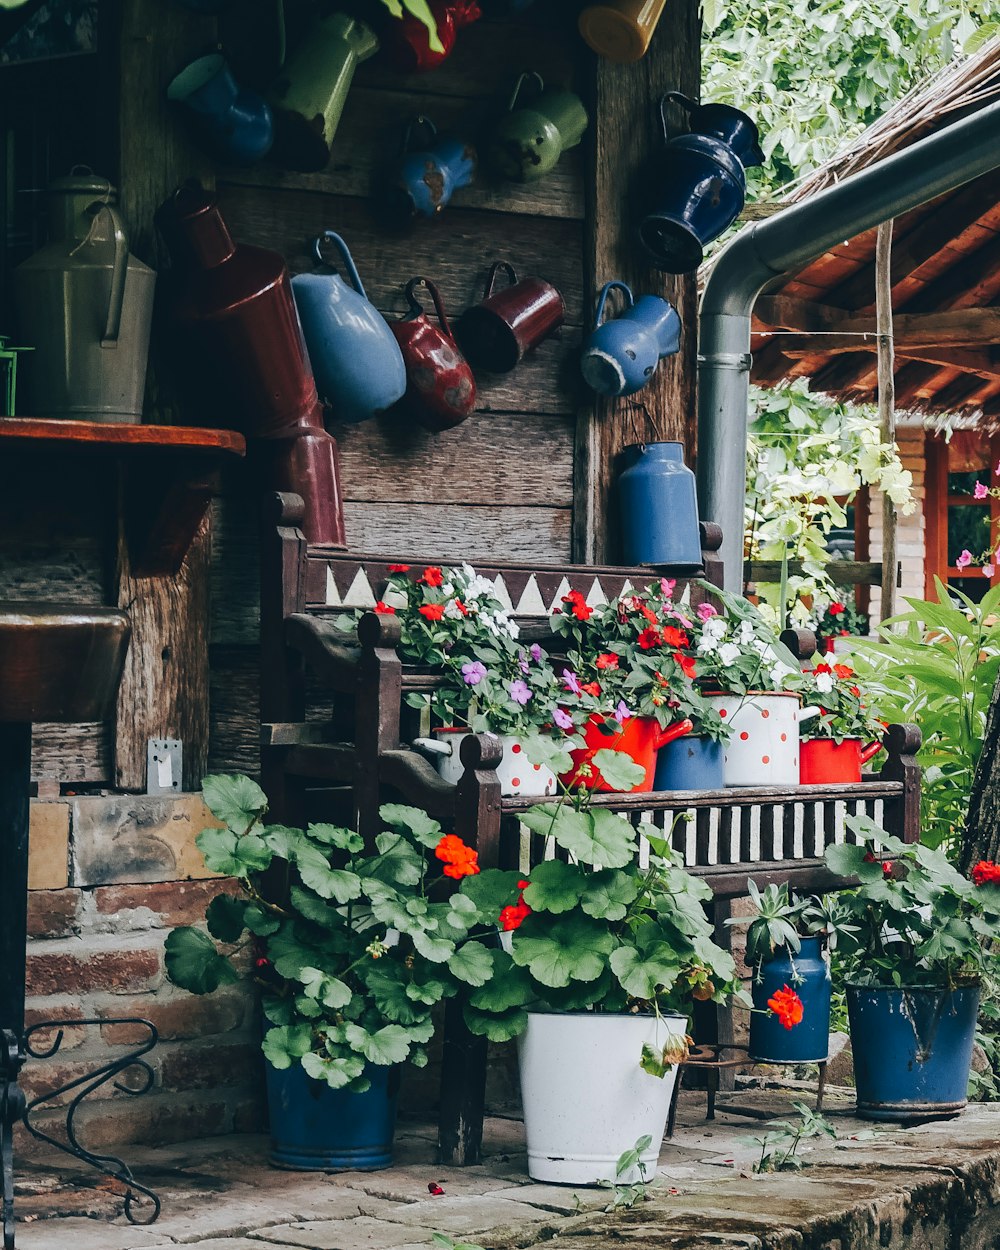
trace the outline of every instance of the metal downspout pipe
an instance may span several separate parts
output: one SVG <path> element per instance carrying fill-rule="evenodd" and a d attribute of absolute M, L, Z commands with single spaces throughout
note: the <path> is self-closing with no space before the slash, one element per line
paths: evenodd
<path fill-rule="evenodd" d="M 721 525 L 726 589 L 742 592 L 744 518 L 750 358 L 751 312 L 763 286 L 778 276 L 798 271 L 820 255 L 884 221 L 903 214 L 1000 166 L 1000 102 L 994 103 L 829 188 L 741 231 L 717 257 L 702 297 L 700 310 L 698 494 L 701 518 Z"/>

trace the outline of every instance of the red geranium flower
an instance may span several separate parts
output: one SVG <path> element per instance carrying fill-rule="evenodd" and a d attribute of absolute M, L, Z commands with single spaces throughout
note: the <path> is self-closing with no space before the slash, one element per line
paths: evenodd
<path fill-rule="evenodd" d="M 596 660 L 596 667 L 599 669 L 617 669 L 619 666 L 619 657 L 614 653 L 601 653 Z"/>
<path fill-rule="evenodd" d="M 844 613 L 846 609 L 844 604 L 841 602 L 835 602 L 830 604 L 828 610 L 829 614 L 835 616 Z"/>
<path fill-rule="evenodd" d="M 661 644 L 661 637 L 660 633 L 657 629 L 650 627 L 646 627 L 639 635 L 637 640 L 640 647 L 645 650 L 650 650 L 655 648 Z"/>
<path fill-rule="evenodd" d="M 585 622 L 593 615 L 593 610 L 586 602 L 582 593 L 576 590 L 571 590 L 567 595 L 563 597 L 562 602 L 570 605 L 570 612 L 578 621 Z"/>
<path fill-rule="evenodd" d="M 444 605 L 440 604 L 428 604 L 422 606 L 418 609 L 419 613 L 425 617 L 428 621 L 439 621 L 443 618 L 445 609 Z"/>
<path fill-rule="evenodd" d="M 445 864 L 443 871 L 445 876 L 455 879 L 459 879 L 465 876 L 474 875 L 480 873 L 477 852 L 464 844 L 458 836 L 449 834 L 442 837 L 435 849 L 435 856 Z"/>
<path fill-rule="evenodd" d="M 1000 866 L 991 861 L 981 861 L 972 868 L 971 875 L 973 883 L 977 886 L 988 884 L 1000 884 Z"/>
<path fill-rule="evenodd" d="M 507 906 L 500 911 L 498 922 L 500 927 L 503 931 L 511 931 L 516 930 L 527 916 L 531 914 L 531 908 L 522 900 L 515 905 Z"/>
<path fill-rule="evenodd" d="M 418 579 L 418 583 L 426 585 L 430 587 L 440 587 L 443 582 L 443 574 L 441 568 L 436 566 L 429 566 L 424 569 L 422 576 Z"/>
<path fill-rule="evenodd" d="M 663 627 L 661 632 L 663 643 L 668 646 L 677 647 L 686 647 L 690 645 L 690 640 L 687 634 L 683 631 L 674 626 L 667 625 Z"/>
<path fill-rule="evenodd" d="M 845 679 L 854 675 L 854 670 L 850 665 L 838 663 L 833 666 L 834 672 L 838 678 Z"/>
<path fill-rule="evenodd" d="M 833 674 L 834 670 L 830 665 L 824 662 L 816 665 L 812 671 L 816 674 L 822 673 Z"/>
<path fill-rule="evenodd" d="M 782 989 L 776 992 L 767 1002 L 768 1007 L 785 1029 L 789 1030 L 802 1021 L 804 1013 L 803 1003 L 797 994 L 785 984 Z"/>
<path fill-rule="evenodd" d="M 586 683 L 581 683 L 580 690 L 595 697 L 601 693 L 601 687 L 597 681 L 594 681 Z"/>
<path fill-rule="evenodd" d="M 396 613 L 396 609 L 382 601 L 378 601 L 375 605 L 373 610 L 378 614 L 386 614 L 391 615 Z"/>
<path fill-rule="evenodd" d="M 689 678 L 693 679 L 695 675 L 696 662 L 694 657 L 688 656 L 680 652 L 674 652 L 673 657 L 684 673 Z"/>
<path fill-rule="evenodd" d="M 407 564 L 390 564 L 388 567 L 388 573 L 405 573 L 410 570 L 410 566 Z"/>
<path fill-rule="evenodd" d="M 640 612 L 649 625 L 654 626 L 658 625 L 658 619 L 656 615 L 648 606 L 640 604 L 639 607 Z"/>

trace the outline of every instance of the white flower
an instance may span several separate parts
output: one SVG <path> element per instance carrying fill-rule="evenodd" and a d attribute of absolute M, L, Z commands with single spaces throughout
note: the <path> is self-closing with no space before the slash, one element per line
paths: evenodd
<path fill-rule="evenodd" d="M 779 689 L 783 684 L 786 678 L 797 674 L 797 670 L 778 660 L 774 664 L 770 669 L 770 673 L 772 688 Z"/>
<path fill-rule="evenodd" d="M 451 620 L 458 620 L 463 619 L 465 614 L 458 608 L 456 601 L 453 597 L 445 606 L 444 613 L 445 618 Z"/>
<path fill-rule="evenodd" d="M 721 645 L 718 650 L 719 657 L 722 663 L 727 666 L 733 664 L 740 658 L 742 651 L 739 645 L 734 642 L 729 642 Z"/>
<path fill-rule="evenodd" d="M 467 591 L 465 597 L 467 601 L 474 601 L 485 596 L 493 596 L 495 589 L 493 582 L 486 578 L 476 574 L 473 574 L 470 579 Z"/>
<path fill-rule="evenodd" d="M 440 588 L 441 593 L 447 596 L 450 596 L 454 595 L 455 589 L 454 585 L 450 582 L 448 582 L 443 584 Z"/>
<path fill-rule="evenodd" d="M 826 673 L 820 673 L 815 675 L 816 688 L 819 693 L 829 693 L 834 688 L 834 679 L 832 674 Z"/>
<path fill-rule="evenodd" d="M 740 623 L 736 638 L 736 641 L 744 645 L 751 643 L 754 639 L 754 628 L 752 622 L 745 620 Z"/>

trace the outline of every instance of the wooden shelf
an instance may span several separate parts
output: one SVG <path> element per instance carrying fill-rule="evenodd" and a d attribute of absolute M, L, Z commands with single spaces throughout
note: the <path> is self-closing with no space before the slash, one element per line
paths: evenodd
<path fill-rule="evenodd" d="M 172 575 L 178 572 L 213 497 L 218 491 L 218 466 L 225 458 L 245 456 L 246 444 L 243 436 L 231 430 L 163 425 L 120 424 L 14 416 L 0 418 L 0 448 L 35 454 L 59 454 L 70 450 L 111 456 L 121 465 L 123 522 L 133 576 L 146 577 Z"/>

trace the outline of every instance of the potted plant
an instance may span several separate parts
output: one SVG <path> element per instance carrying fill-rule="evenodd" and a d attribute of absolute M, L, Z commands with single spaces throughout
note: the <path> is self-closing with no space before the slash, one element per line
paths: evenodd
<path fill-rule="evenodd" d="M 406 663 L 431 669 L 441 678 L 431 694 L 412 693 L 406 697 L 411 707 L 429 708 L 433 724 L 430 738 L 417 738 L 412 745 L 434 758 L 439 773 L 453 783 L 461 777 L 460 745 L 468 733 L 491 732 L 501 738 L 505 753 L 497 770 L 503 794 L 554 795 L 557 778 L 548 763 L 556 700 L 562 689 L 549 658 L 538 644 L 522 645 L 518 640 L 519 630 L 509 611 L 497 598 L 495 584 L 466 565 L 450 568 L 431 565 L 420 570 L 399 563 L 391 566 L 384 600 L 375 605 L 374 611 L 398 616 L 401 627 L 400 656 Z M 356 616 L 346 621 L 353 628 Z"/>
<path fill-rule="evenodd" d="M 697 610 L 693 630 L 698 685 L 732 731 L 724 756 L 725 784 L 729 786 L 787 786 L 799 783 L 799 724 L 819 713 L 801 706 L 801 698 L 794 687 L 800 678 L 800 666 L 756 607 L 742 598 L 702 583 L 720 605 L 708 601 Z"/>
<path fill-rule="evenodd" d="M 311 824 L 304 830 L 265 822 L 267 799 L 259 786 L 246 776 L 208 776 L 203 783 L 205 802 L 224 827 L 204 830 L 196 839 L 208 869 L 237 879 L 241 896 L 218 895 L 206 912 L 207 932 L 191 926 L 173 930 L 166 941 L 166 973 L 175 984 L 201 995 L 238 979 L 237 965 L 249 962 L 261 995 L 266 1031 L 263 1040 L 272 1141 L 272 1163 L 297 1169 L 380 1168 L 390 1165 L 401 1064 L 425 1065 L 435 1003 L 456 992 L 460 983 L 481 986 L 491 972 L 490 953 L 481 943 L 467 940 L 476 908 L 445 884 L 479 872 L 475 853 L 418 809 L 388 804 L 380 810 L 387 829 L 376 837 L 377 855 L 368 855 L 357 832 L 329 824 Z"/>
<path fill-rule="evenodd" d="M 493 869 L 462 882 L 462 895 L 474 904 L 479 922 L 500 927 L 504 942 L 492 952 L 493 968 L 489 981 L 469 992 L 464 1009 L 469 1029 L 497 1041 L 517 1037 L 530 1176 L 537 1180 L 582 1185 L 614 1181 L 619 1156 L 643 1137 L 647 1142 L 626 1182 L 656 1165 L 679 1063 L 688 1051 L 688 1017 L 693 999 L 724 1002 L 738 987 L 733 958 L 717 946 L 703 905 L 712 897 L 709 887 L 683 870 L 681 859 L 653 827 L 639 827 L 649 846 L 648 863 L 641 862 L 636 830 L 625 816 L 592 804 L 592 791 L 567 791 L 559 803 L 536 806 L 521 814 L 524 823 L 571 858 L 545 860 L 525 875 Z M 621 791 L 630 789 L 640 768 L 622 752 L 605 748 L 595 753 L 594 766 Z"/>
<path fill-rule="evenodd" d="M 987 863 L 976 864 L 969 879 L 954 869 L 943 852 L 918 843 L 908 844 L 883 832 L 866 816 L 854 816 L 846 823 L 862 843 L 828 846 L 825 859 L 832 872 L 860 879 L 858 889 L 842 894 L 842 903 L 853 927 L 842 938 L 846 986 L 859 1115 L 870 1119 L 912 1122 L 955 1115 L 965 1106 L 981 983 L 996 972 L 995 938 L 1000 926 L 1000 867 Z M 881 857 L 890 856 L 889 872 Z"/>
<path fill-rule="evenodd" d="M 856 608 L 853 595 L 848 599 L 831 601 L 816 616 L 814 631 L 821 650 L 826 654 L 835 653 L 838 639 L 852 637 L 868 637 L 870 626 L 868 614 Z"/>
<path fill-rule="evenodd" d="M 871 709 L 870 697 L 861 687 L 855 670 L 849 664 L 820 662 L 804 674 L 799 687 L 805 707 L 816 707 L 819 713 L 804 726 L 800 748 L 800 782 L 804 784 L 860 782 L 862 766 L 870 761 L 880 750 L 884 724 L 876 719 Z"/>
<path fill-rule="evenodd" d="M 828 1058 L 831 997 L 831 974 L 826 949 L 834 946 L 838 929 L 836 905 L 817 897 L 793 898 L 787 883 L 768 886 L 761 892 L 752 878 L 747 881 L 748 894 L 757 912 L 747 928 L 746 959 L 752 970 L 753 1010 L 750 1021 L 749 1054 L 754 1061 L 782 1063 L 821 1062 Z M 733 917 L 726 924 L 742 924 L 742 918 Z"/>

